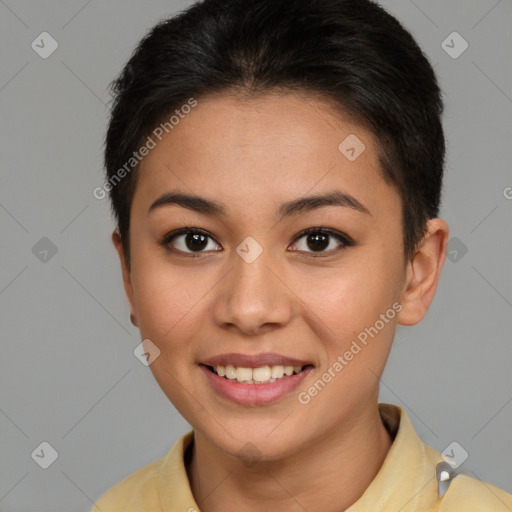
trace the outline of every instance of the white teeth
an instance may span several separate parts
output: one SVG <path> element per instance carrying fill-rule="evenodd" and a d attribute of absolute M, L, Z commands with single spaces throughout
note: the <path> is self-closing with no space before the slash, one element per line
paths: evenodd
<path fill-rule="evenodd" d="M 251 368 L 237 367 L 236 372 L 236 379 L 238 382 L 251 381 L 253 380 L 253 372 Z"/>
<path fill-rule="evenodd" d="M 271 374 L 272 378 L 274 378 L 278 379 L 283 377 L 284 373 L 284 367 L 281 365 L 276 365 L 271 367 Z"/>
<path fill-rule="evenodd" d="M 263 382 L 268 382 L 271 376 L 270 366 L 263 366 L 265 367 L 260 367 L 252 369 L 253 379 L 254 381 Z"/>
<path fill-rule="evenodd" d="M 230 380 L 235 380 L 241 383 L 257 384 L 272 383 L 286 376 L 290 376 L 298 373 L 302 370 L 303 366 L 285 366 L 281 365 L 265 366 L 255 368 L 241 367 L 236 367 L 232 365 L 218 365 L 214 367 L 214 371 L 221 377 L 225 377 Z"/>
<path fill-rule="evenodd" d="M 225 377 L 232 380 L 236 379 L 237 373 L 237 372 L 236 368 L 232 365 L 226 365 L 225 370 Z"/>

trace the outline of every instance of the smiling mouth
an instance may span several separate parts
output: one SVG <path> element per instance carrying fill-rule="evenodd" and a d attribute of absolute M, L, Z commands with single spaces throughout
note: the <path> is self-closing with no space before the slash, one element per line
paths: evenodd
<path fill-rule="evenodd" d="M 305 370 L 314 367 L 309 364 L 302 366 L 285 366 L 281 365 L 263 366 L 254 368 L 230 365 L 222 366 L 221 365 L 215 366 L 205 365 L 210 371 L 227 380 L 240 383 L 257 385 L 262 384 L 273 383 L 290 377 L 295 374 L 298 374 Z"/>

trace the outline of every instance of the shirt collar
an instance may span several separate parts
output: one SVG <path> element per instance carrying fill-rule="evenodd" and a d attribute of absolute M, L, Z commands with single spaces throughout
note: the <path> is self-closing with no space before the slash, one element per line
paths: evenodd
<path fill-rule="evenodd" d="M 186 451 L 193 441 L 195 432 L 191 430 L 177 440 L 165 457 L 159 475 L 158 485 L 162 508 L 162 510 L 169 511 L 177 510 L 193 512 L 194 509 L 198 512 L 199 508 L 192 494 L 185 465 L 185 457 Z"/>
<path fill-rule="evenodd" d="M 437 501 L 437 481 L 435 472 L 437 463 L 442 460 L 439 454 L 434 449 L 423 443 L 417 435 L 411 422 L 405 411 L 399 407 L 389 404 L 379 404 L 379 411 L 384 423 L 395 439 L 377 475 L 363 494 L 346 512 L 360 512 L 370 510 L 393 510 L 397 512 L 409 512 L 430 508 Z"/>
<path fill-rule="evenodd" d="M 423 443 L 417 435 L 405 411 L 397 406 L 389 404 L 379 404 L 379 412 L 384 423 L 394 440 L 381 468 L 376 476 L 364 493 L 346 512 L 365 512 L 369 510 L 393 510 L 397 512 L 410 512 L 430 507 L 436 501 L 437 491 L 437 482 L 435 472 L 436 464 L 442 460 L 436 451 Z M 179 438 L 164 459 L 159 476 L 159 493 L 163 510 L 200 511 L 193 497 L 185 465 L 185 455 L 187 449 L 193 441 L 194 435 L 193 430 Z"/>

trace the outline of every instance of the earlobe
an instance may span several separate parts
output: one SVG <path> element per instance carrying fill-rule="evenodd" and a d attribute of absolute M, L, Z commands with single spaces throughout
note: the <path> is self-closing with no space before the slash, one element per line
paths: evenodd
<path fill-rule="evenodd" d="M 446 256 L 449 228 L 446 222 L 438 217 L 427 222 L 427 232 L 420 244 L 414 256 L 407 264 L 407 274 L 404 286 L 401 304 L 403 308 L 398 317 L 398 323 L 404 325 L 414 325 L 420 322 L 426 314 L 435 294 Z"/>
<path fill-rule="evenodd" d="M 131 276 L 131 272 L 127 261 L 126 260 L 121 235 L 119 230 L 117 227 L 112 234 L 112 241 L 120 260 L 124 288 L 130 307 L 130 321 L 134 326 L 138 327 L 134 302 L 133 297 L 133 290 Z"/>

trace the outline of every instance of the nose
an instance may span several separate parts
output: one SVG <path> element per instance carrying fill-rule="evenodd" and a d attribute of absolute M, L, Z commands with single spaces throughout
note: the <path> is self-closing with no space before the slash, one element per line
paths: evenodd
<path fill-rule="evenodd" d="M 225 329 L 236 330 L 240 333 L 251 335 L 262 334 L 287 324 L 292 316 L 292 293 L 285 283 L 270 255 L 265 250 L 256 260 L 249 263 L 237 254 L 233 255 L 233 267 L 219 284 L 213 310 L 214 323 Z"/>

